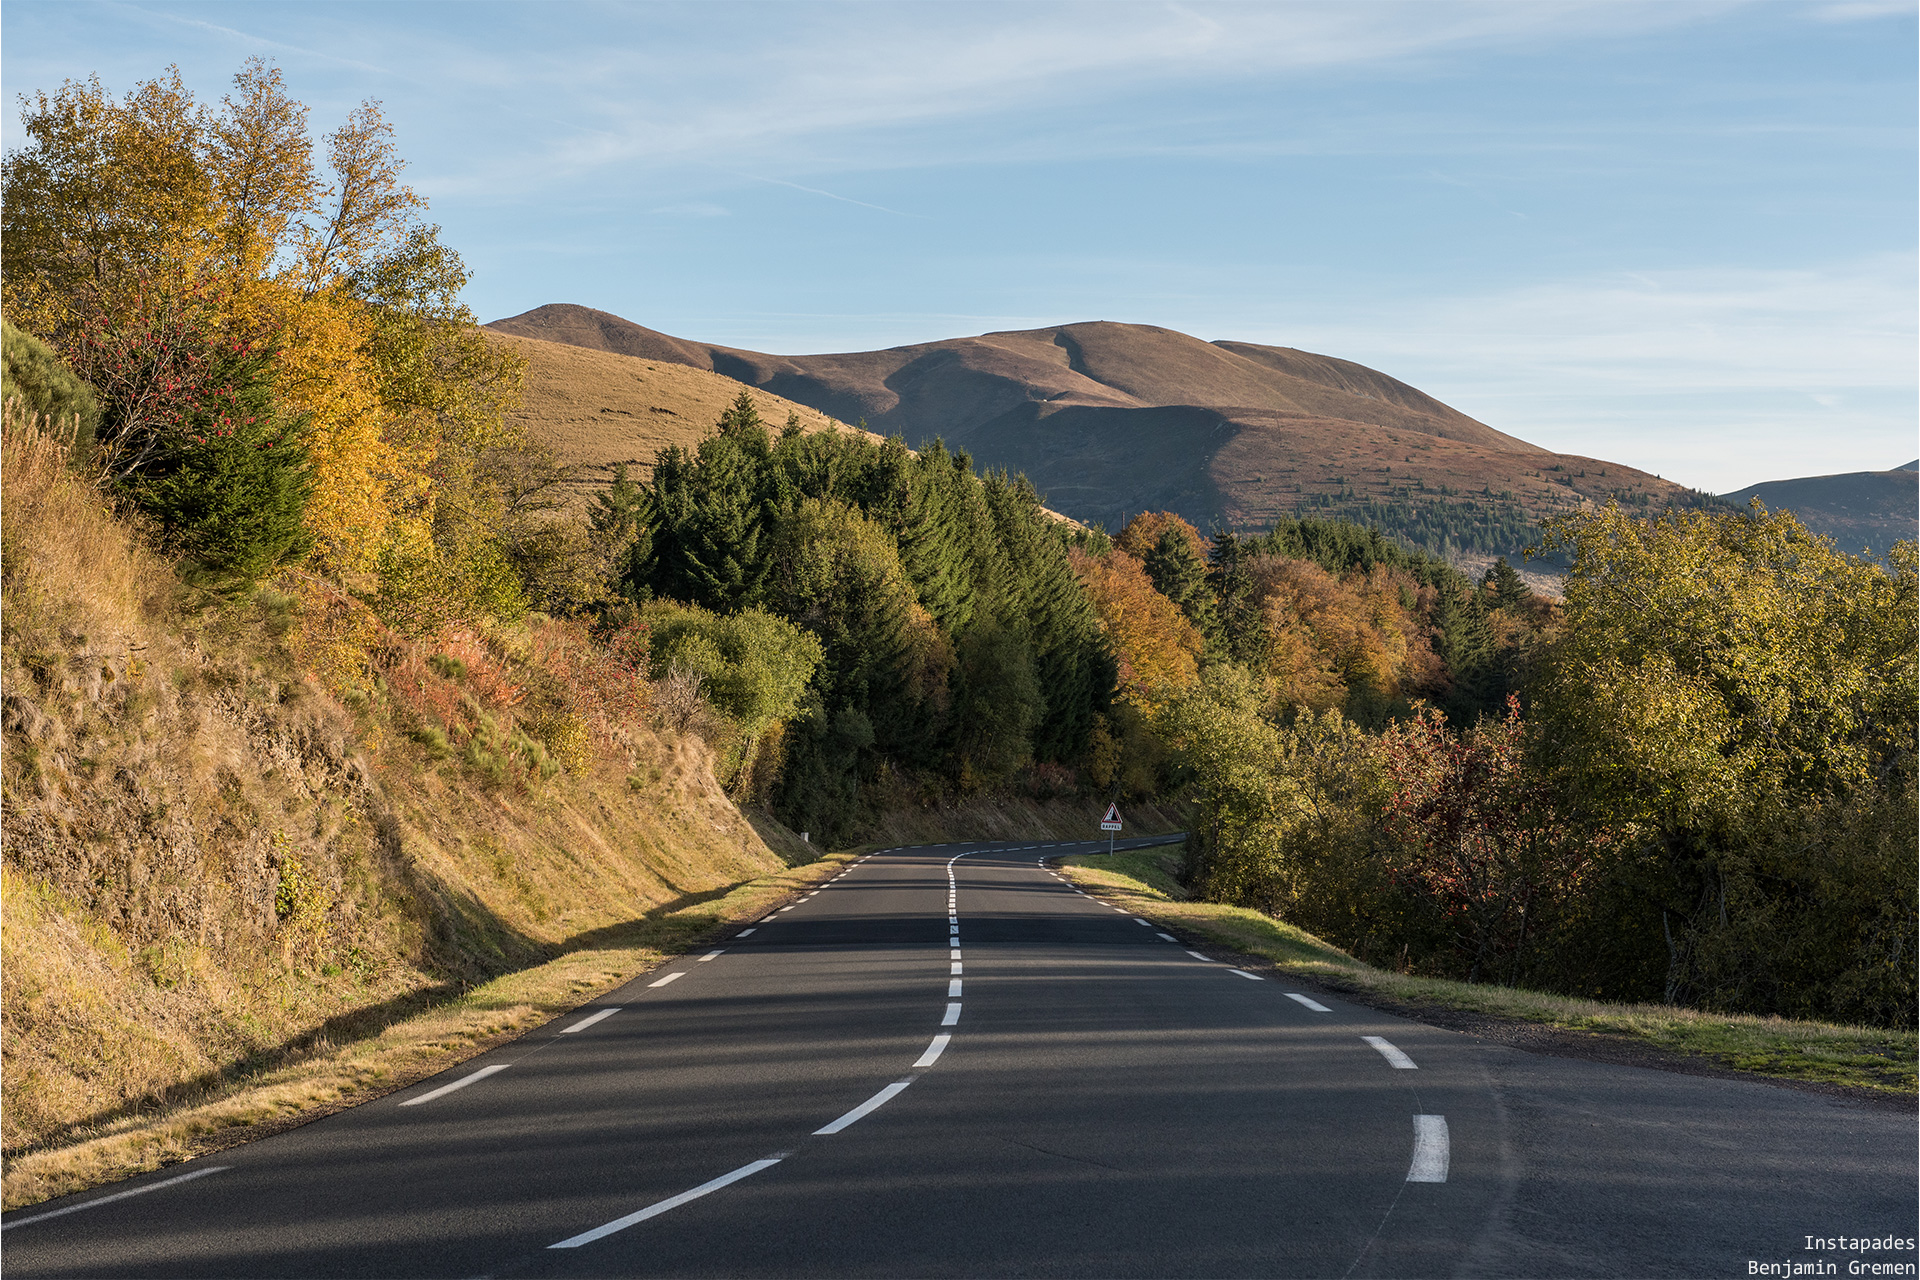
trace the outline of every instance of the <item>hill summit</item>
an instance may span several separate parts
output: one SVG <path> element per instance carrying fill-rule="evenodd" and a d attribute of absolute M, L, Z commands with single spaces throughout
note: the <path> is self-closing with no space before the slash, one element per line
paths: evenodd
<path fill-rule="evenodd" d="M 1688 494 L 1676 484 L 1619 464 L 1553 452 L 1489 426 L 1388 375 L 1353 362 L 1290 348 L 1201 339 L 1156 326 L 1095 322 L 978 335 L 865 352 L 782 357 L 669 336 L 604 311 L 554 303 L 488 326 L 501 333 L 706 370 L 918 446 L 938 437 L 983 465 L 1026 472 L 1054 509 L 1116 529 L 1141 510 L 1174 510 L 1201 527 L 1260 528 L 1287 514 L 1348 515 L 1439 553 L 1512 553 L 1533 540 L 1535 520 L 1613 496 L 1631 505 L 1663 505 Z"/>

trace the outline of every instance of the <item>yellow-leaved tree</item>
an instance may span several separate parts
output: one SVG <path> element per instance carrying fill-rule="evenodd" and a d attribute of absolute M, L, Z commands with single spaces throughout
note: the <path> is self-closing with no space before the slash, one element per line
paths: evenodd
<path fill-rule="evenodd" d="M 505 416 L 516 397 L 523 362 L 485 339 L 458 298 L 467 270 L 423 217 L 425 202 L 403 181 L 404 166 L 378 102 L 362 103 L 316 150 L 305 107 L 289 96 L 279 70 L 256 58 L 245 65 L 217 108 L 198 104 L 175 68 L 115 99 L 95 77 L 22 99 L 28 144 L 5 156 L 0 299 L 11 319 L 56 345 L 85 375 L 97 367 L 114 383 L 102 436 L 107 458 L 147 421 L 122 409 L 206 357 L 172 349 L 188 338 L 211 349 L 268 353 L 275 400 L 302 426 L 311 491 L 305 510 L 314 567 L 358 589 L 412 630 L 464 614 L 515 611 L 525 602 L 500 546 L 506 501 L 484 458 L 527 449 Z"/>
<path fill-rule="evenodd" d="M 1569 812 L 1618 832 L 1595 879 L 1606 887 L 1587 907 L 1593 943 L 1567 952 L 1587 955 L 1587 988 L 1712 1007 L 1912 1026 L 1915 1012 L 1916 875 L 1915 794 L 1917 581 L 1915 543 L 1898 543 L 1884 563 L 1841 553 L 1784 513 L 1697 510 L 1638 520 L 1612 506 L 1549 523 L 1548 547 L 1572 552 L 1564 627 L 1548 647 L 1531 691 L 1540 753 L 1561 784 Z"/>

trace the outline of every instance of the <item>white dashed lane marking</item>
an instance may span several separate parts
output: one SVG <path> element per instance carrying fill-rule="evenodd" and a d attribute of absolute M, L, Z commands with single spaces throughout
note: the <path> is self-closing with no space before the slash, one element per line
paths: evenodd
<path fill-rule="evenodd" d="M 549 1246 L 550 1249 L 568 1249 L 581 1247 L 706 1195 L 779 1163 L 780 1156 L 756 1161 L 683 1193 L 658 1202 L 642 1210 Z"/>
<path fill-rule="evenodd" d="M 685 976 L 684 971 L 676 971 L 668 974 L 647 985 L 651 988 L 663 987 Z"/>
<path fill-rule="evenodd" d="M 915 1069 L 930 1067 L 936 1062 L 952 1039 L 951 1034 L 943 1033 L 934 1037 L 929 1047 L 913 1065 Z"/>
<path fill-rule="evenodd" d="M 910 1086 L 912 1080 L 901 1080 L 888 1085 L 871 1098 L 827 1125 L 814 1131 L 815 1136 L 837 1134 L 879 1108 Z"/>
<path fill-rule="evenodd" d="M 1 1231 L 42 1221 L 101 1206 L 227 1170 L 232 1166 L 214 1166 L 196 1170 L 130 1190 L 123 1191 L 78 1204 L 6 1222 L 0 1226 Z"/>
<path fill-rule="evenodd" d="M 1330 1008 L 1303 994 L 1295 992 L 1286 992 L 1286 996 L 1314 1012 L 1325 1013 L 1331 1012 Z"/>
<path fill-rule="evenodd" d="M 561 1029 L 559 1034 L 573 1034 L 584 1030 L 620 1011 L 620 1007 L 609 1007 L 603 1009 Z"/>
<path fill-rule="evenodd" d="M 498 1072 L 503 1071 L 511 1064 L 497 1064 L 484 1067 L 456 1081 L 439 1087 L 419 1096 L 400 1103 L 403 1107 L 420 1105 L 464 1088 Z"/>
<path fill-rule="evenodd" d="M 1414 1115 L 1413 1120 L 1415 1131 L 1415 1145 L 1407 1182 L 1442 1183 L 1447 1181 L 1450 1162 L 1450 1140 L 1448 1126 L 1443 1115 Z"/>
<path fill-rule="evenodd" d="M 1257 981 L 1264 981 L 1260 977 L 1240 969 L 1230 969 L 1229 972 L 1244 978 Z"/>
<path fill-rule="evenodd" d="M 1374 1036 L 1364 1036 L 1360 1038 L 1377 1050 L 1395 1069 L 1417 1069 L 1416 1065 L 1409 1056 L 1382 1037 Z"/>

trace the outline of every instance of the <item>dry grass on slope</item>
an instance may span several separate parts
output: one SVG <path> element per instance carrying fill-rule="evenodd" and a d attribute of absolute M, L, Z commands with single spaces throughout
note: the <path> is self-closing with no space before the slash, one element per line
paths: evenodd
<path fill-rule="evenodd" d="M 587 948 L 651 917 L 673 915 L 682 934 L 714 923 L 705 904 L 787 865 L 715 784 L 704 744 L 594 715 L 590 667 L 570 625 L 536 617 L 524 625 L 415 643 L 382 632 L 357 603 L 294 575 L 244 601 L 193 598 L 64 465 L 58 448 L 27 424 L 9 419 L 1 443 L 0 702 L 4 703 L 4 890 L 0 900 L 0 1100 L 9 1205 L 20 1201 L 14 1172 L 92 1139 L 233 1098 L 263 1077 L 357 1044 L 498 976 Z"/>
<path fill-rule="evenodd" d="M 807 431 L 856 429 L 811 408 L 707 370 L 485 330 L 490 337 L 524 355 L 529 360 L 521 406 L 514 416 L 532 438 L 556 448 L 562 462 L 584 468 L 581 478 L 568 489 L 577 502 L 611 481 L 616 464 L 625 462 L 634 481 L 647 477 L 657 451 L 676 444 L 690 449 L 712 432 L 722 413 L 744 389 L 750 393 L 763 420 L 775 430 L 793 413 Z"/>

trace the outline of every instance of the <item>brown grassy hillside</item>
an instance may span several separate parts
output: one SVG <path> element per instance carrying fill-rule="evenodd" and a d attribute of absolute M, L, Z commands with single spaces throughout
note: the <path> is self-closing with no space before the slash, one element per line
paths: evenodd
<path fill-rule="evenodd" d="M 610 684 L 572 625 L 544 619 L 417 644 L 383 632 L 361 606 L 297 575 L 235 603 L 192 596 L 104 510 L 98 493 L 65 470 L 62 451 L 8 415 L 0 464 L 0 699 L 4 704 L 4 894 L 0 896 L 0 1053 L 6 1159 L 70 1142 L 148 1110 L 218 1094 L 261 1071 L 360 1037 L 490 977 L 587 944 L 600 931 L 674 904 L 695 903 L 786 864 L 714 783 L 708 749 L 595 701 Z"/>
<path fill-rule="evenodd" d="M 1060 512 L 1117 527 L 1140 510 L 1171 509 L 1201 526 L 1260 527 L 1282 514 L 1346 515 L 1371 521 L 1418 542 L 1440 528 L 1476 529 L 1484 548 L 1508 551 L 1530 540 L 1531 522 L 1598 499 L 1657 505 L 1684 495 L 1680 486 L 1618 463 L 1555 454 L 1488 426 L 1383 373 L 1329 356 L 1238 342 L 1208 342 L 1154 326 L 1095 323 L 989 334 L 871 352 L 787 357 L 698 344 L 583 307 L 553 304 L 489 326 L 498 331 L 715 372 L 918 443 L 938 435 L 982 464 L 1024 471 Z"/>
<path fill-rule="evenodd" d="M 522 354 L 528 362 L 521 404 L 511 416 L 537 440 L 555 447 L 562 462 L 581 468 L 579 478 L 566 487 L 578 502 L 613 479 L 615 465 L 625 462 L 634 480 L 647 476 L 657 451 L 675 444 L 690 448 L 711 432 L 723 411 L 743 389 L 751 392 L 761 417 L 774 429 L 795 414 L 807 431 L 855 429 L 807 406 L 742 384 L 732 378 L 682 364 L 501 333 L 495 339 Z"/>

